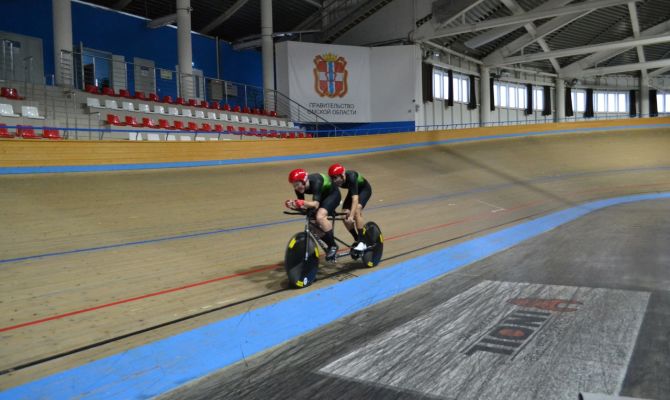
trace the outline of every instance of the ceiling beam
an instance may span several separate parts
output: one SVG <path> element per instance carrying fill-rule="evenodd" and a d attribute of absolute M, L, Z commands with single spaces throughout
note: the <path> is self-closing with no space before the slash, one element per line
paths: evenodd
<path fill-rule="evenodd" d="M 133 0 L 118 0 L 112 7 L 112 8 L 117 10 L 121 10 L 128 6 Z"/>
<path fill-rule="evenodd" d="M 249 1 L 247 0 L 238 0 L 228 9 L 224 13 L 220 15 L 202 29 L 201 32 L 205 34 L 209 34 L 213 30 L 218 27 L 224 22 L 230 18 L 241 8 Z"/>
<path fill-rule="evenodd" d="M 519 24 L 524 24 L 539 19 L 554 17 L 578 12 L 582 12 L 596 8 L 601 8 L 614 6 L 623 4 L 627 4 L 630 0 L 594 0 L 588 2 L 562 7 L 558 7 L 541 11 L 532 11 L 520 16 L 503 17 L 472 24 L 464 24 L 453 27 L 435 30 L 435 33 L 430 37 L 414 37 L 414 40 L 424 39 L 431 39 L 468 33 L 504 26 Z"/>
<path fill-rule="evenodd" d="M 446 4 L 446 7 L 440 10 L 440 15 L 448 15 L 449 17 L 443 20 L 437 21 L 436 27 L 443 27 L 454 21 L 485 0 L 456 0 L 446 1 L 442 0 L 442 4 Z M 435 7 L 436 2 L 434 2 L 432 7 Z M 435 15 L 435 10 L 433 10 L 433 15 Z"/>
<path fill-rule="evenodd" d="M 628 3 L 628 8 L 631 21 L 632 31 L 633 29 L 634 38 L 638 39 L 640 35 L 640 30 L 637 12 L 636 5 L 635 3 Z M 646 61 L 644 53 L 642 46 L 636 46 L 638 58 L 638 62 L 644 62 Z"/>
<path fill-rule="evenodd" d="M 520 15 L 525 13 L 525 10 L 514 0 L 501 0 L 504 5 L 516 15 Z M 535 36 L 537 33 L 537 27 L 533 22 L 529 22 L 524 25 L 524 27 L 528 33 Z M 539 38 L 537 41 L 539 45 L 544 52 L 548 52 L 552 50 L 543 38 Z M 550 63 L 556 72 L 560 71 L 560 66 L 555 58 L 549 58 Z"/>
<path fill-rule="evenodd" d="M 650 62 L 628 64 L 606 67 L 587 69 L 580 72 L 580 76 L 589 76 L 613 74 L 625 72 L 636 71 L 644 69 L 657 68 L 664 68 L 670 66 L 670 59 L 662 59 L 664 60 L 648 61 Z"/>
<path fill-rule="evenodd" d="M 587 68 L 589 68 L 627 51 L 632 47 L 612 50 L 598 52 L 563 67 L 560 74 L 562 78 L 572 78 L 577 77 L 581 72 Z M 667 20 L 641 32 L 639 38 L 643 38 L 664 33 L 670 32 L 670 20 Z M 623 39 L 624 40 L 635 39 L 631 36 Z"/>
<path fill-rule="evenodd" d="M 515 24 L 517 25 L 506 26 L 492 29 L 468 40 L 464 44 L 472 49 L 477 48 L 497 39 L 510 33 L 524 26 L 524 24 Z M 558 7 L 561 7 L 571 2 L 573 0 L 561 0 L 555 2 L 549 1 L 529 11 L 541 11 Z M 520 8 L 519 12 L 515 12 L 509 6 L 508 8 L 513 11 L 514 15 L 520 15 L 527 12 Z"/>
<path fill-rule="evenodd" d="M 312 0 L 303 0 L 304 2 L 314 6 L 318 8 L 322 8 L 322 4 L 319 3 L 319 2 Z"/>
<path fill-rule="evenodd" d="M 541 38 L 570 23 L 577 19 L 582 17 L 595 10 L 590 10 L 585 12 L 570 14 L 552 19 L 536 29 L 536 33 L 532 35 L 529 33 L 523 35 L 517 39 L 491 53 L 483 59 L 484 63 L 488 65 L 494 65 L 505 57 L 507 57 L 517 52 Z"/>
<path fill-rule="evenodd" d="M 621 41 L 611 42 L 594 45 L 581 46 L 577 47 L 541 53 L 536 53 L 504 58 L 498 65 L 514 64 L 542 60 L 553 58 L 567 57 L 577 55 L 624 48 L 670 42 L 670 33 L 638 39 L 629 39 Z"/>
<path fill-rule="evenodd" d="M 648 72 L 648 77 L 651 78 L 665 73 L 666 72 L 670 71 L 670 66 L 667 67 L 661 68 L 660 68 L 656 70 L 649 73 Z"/>
<path fill-rule="evenodd" d="M 157 18 L 152 20 L 147 23 L 147 27 L 151 29 L 155 29 L 158 28 L 171 24 L 175 22 L 177 18 L 177 14 L 175 13 L 176 14 L 172 14 Z"/>

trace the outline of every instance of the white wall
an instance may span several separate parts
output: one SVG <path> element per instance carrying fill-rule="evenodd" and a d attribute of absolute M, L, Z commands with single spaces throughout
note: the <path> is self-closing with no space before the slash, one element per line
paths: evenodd
<path fill-rule="evenodd" d="M 391 40 L 404 40 L 408 39 L 409 34 L 415 27 L 415 21 L 424 17 L 431 12 L 432 1 L 424 0 L 396 0 L 388 4 L 366 19 L 336 39 L 335 43 L 353 45 L 368 45 L 378 43 L 387 43 Z"/>
<path fill-rule="evenodd" d="M 415 56 L 421 51 L 418 46 L 391 46 L 371 48 L 370 74 L 371 106 L 371 122 L 414 121 L 415 90 L 417 83 L 415 78 L 420 72 L 420 63 Z"/>

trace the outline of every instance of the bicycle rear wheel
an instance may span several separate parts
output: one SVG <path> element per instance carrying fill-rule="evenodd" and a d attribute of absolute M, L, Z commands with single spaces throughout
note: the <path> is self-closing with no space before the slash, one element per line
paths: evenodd
<path fill-rule="evenodd" d="M 314 240 L 303 232 L 299 232 L 292 237 L 287 245 L 284 264 L 289 283 L 289 287 L 294 288 L 301 288 L 309 286 L 316 280 L 316 276 L 319 260 L 319 250 L 317 245 Z"/>
<path fill-rule="evenodd" d="M 383 236 L 381 231 L 377 224 L 371 221 L 371 222 L 366 223 L 363 229 L 363 241 L 369 249 L 364 252 L 361 259 L 365 267 L 375 267 L 381 260 L 383 253 Z"/>

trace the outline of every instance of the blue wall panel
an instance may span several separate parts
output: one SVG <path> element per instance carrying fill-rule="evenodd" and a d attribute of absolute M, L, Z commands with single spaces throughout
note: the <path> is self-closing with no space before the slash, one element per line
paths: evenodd
<path fill-rule="evenodd" d="M 73 44 L 77 45 L 81 42 L 85 47 L 124 56 L 127 62 L 132 62 L 134 56 L 155 61 L 156 67 L 173 70 L 178 63 L 177 46 L 177 29 L 170 27 L 151 29 L 146 27 L 146 20 L 85 4 L 72 2 L 73 31 Z M 0 30 L 41 38 L 43 42 L 45 67 L 45 74 L 50 77 L 54 72 L 52 9 L 51 0 L 1 0 Z M 260 52 L 253 50 L 235 52 L 229 44 L 221 41 L 220 46 L 222 79 L 258 86 L 262 86 L 262 64 Z M 216 43 L 214 39 L 195 34 L 192 37 L 193 60 L 196 68 L 201 69 L 206 77 L 216 77 Z"/>

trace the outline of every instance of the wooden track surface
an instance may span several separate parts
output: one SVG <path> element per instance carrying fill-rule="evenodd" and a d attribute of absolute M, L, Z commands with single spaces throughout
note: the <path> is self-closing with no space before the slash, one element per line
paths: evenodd
<path fill-rule="evenodd" d="M 670 191 L 670 128 L 493 140 L 335 158 L 250 165 L 125 172 L 0 176 L 0 220 L 5 229 L 0 230 L 0 369 L 0 389 L 9 387 L 110 354 L 302 293 L 287 289 L 282 265 L 284 246 L 292 234 L 302 229 L 302 219 L 283 215 L 283 201 L 293 195 L 285 176 L 295 166 L 322 172 L 335 160 L 364 174 L 373 184 L 373 195 L 364 215 L 377 222 L 385 233 L 385 259 L 378 268 L 529 218 L 591 200 L 636 193 Z M 346 261 L 338 266 L 323 266 L 316 288 L 370 272 Z M 217 311 L 118 340 L 113 339 L 208 310 Z M 56 356 L 107 340 L 111 342 L 65 356 Z M 12 372 L 6 370 L 33 362 L 38 364 Z M 339 236 L 348 241 L 350 236 L 338 225 Z"/>

